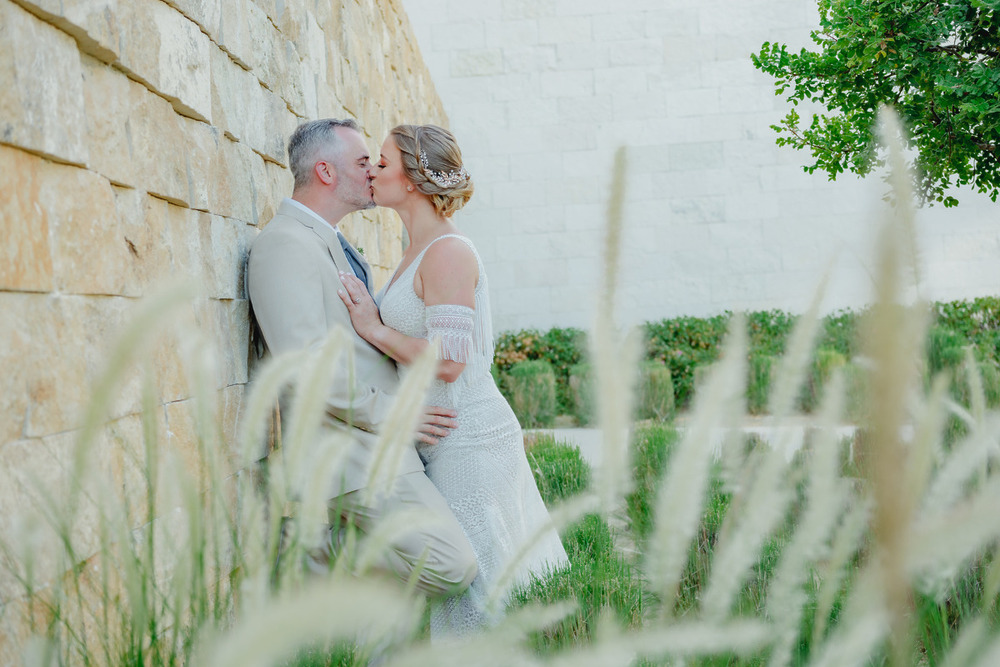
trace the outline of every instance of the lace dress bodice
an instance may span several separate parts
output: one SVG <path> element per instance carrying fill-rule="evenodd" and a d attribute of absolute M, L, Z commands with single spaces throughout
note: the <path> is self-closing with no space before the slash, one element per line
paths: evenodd
<path fill-rule="evenodd" d="M 439 341 L 439 358 L 466 363 L 466 368 L 455 382 L 448 383 L 436 378 L 429 389 L 428 404 L 452 408 L 461 404 L 468 407 L 499 396 L 490 371 L 494 353 L 493 336 L 487 277 L 483 263 L 474 247 L 466 237 L 448 233 L 433 241 L 451 237 L 462 239 L 476 256 L 479 278 L 475 291 L 475 308 L 451 304 L 426 306 L 413 289 L 413 280 L 424 255 L 433 243 L 424 248 L 405 270 L 378 293 L 376 300 L 383 321 L 386 325 L 411 337 Z M 477 419 L 492 421 L 486 414 L 476 414 Z M 509 409 L 500 411 L 506 415 Z"/>
<path fill-rule="evenodd" d="M 431 636 L 462 635 L 498 621 L 511 588 L 569 562 L 555 529 L 542 529 L 549 519 L 525 455 L 521 430 L 513 412 L 497 388 L 490 372 L 494 351 L 487 278 L 481 259 L 468 238 L 450 233 L 434 240 L 455 236 L 465 242 L 476 257 L 479 277 L 475 291 L 475 308 L 459 305 L 425 305 L 412 286 L 427 247 L 375 297 L 384 324 L 407 335 L 438 342 L 439 357 L 467 364 L 456 382 L 433 381 L 426 403 L 456 409 L 458 426 L 437 444 L 418 446 L 428 476 L 445 498 L 476 551 L 479 573 L 466 593 L 443 600 L 431 610 Z M 529 538 L 536 541 L 526 549 Z"/>

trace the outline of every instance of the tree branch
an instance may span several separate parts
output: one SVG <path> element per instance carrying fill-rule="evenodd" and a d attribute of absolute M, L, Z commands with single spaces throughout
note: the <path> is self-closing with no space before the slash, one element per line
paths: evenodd
<path fill-rule="evenodd" d="M 938 46 L 928 46 L 926 51 L 933 52 L 939 52 L 957 56 L 964 55 L 972 55 L 987 56 L 991 58 L 1000 58 L 1000 51 L 988 49 L 967 49 L 957 45 L 940 45 Z"/>

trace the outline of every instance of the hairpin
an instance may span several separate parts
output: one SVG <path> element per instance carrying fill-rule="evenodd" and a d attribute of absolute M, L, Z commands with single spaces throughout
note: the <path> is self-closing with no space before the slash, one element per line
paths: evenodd
<path fill-rule="evenodd" d="M 429 166 L 429 162 L 425 151 L 420 151 L 420 161 L 426 176 L 433 182 L 440 187 L 445 188 L 451 188 L 457 186 L 463 181 L 469 178 L 468 173 L 463 166 L 446 173 L 438 171 L 431 170 Z"/>

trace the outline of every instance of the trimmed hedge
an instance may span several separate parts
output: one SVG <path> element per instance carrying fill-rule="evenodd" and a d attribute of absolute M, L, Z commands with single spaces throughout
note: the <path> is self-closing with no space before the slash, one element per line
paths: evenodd
<path fill-rule="evenodd" d="M 518 417 L 522 428 L 552 428 L 556 414 L 556 400 L 555 377 L 551 364 L 545 360 L 540 359 L 517 362 L 504 377 L 507 392 L 511 406 Z"/>
<path fill-rule="evenodd" d="M 989 395 L 992 391 L 994 368 L 1000 365 L 1000 297 L 982 297 L 976 299 L 933 304 L 935 319 L 928 336 L 928 379 L 935 372 L 947 372 L 955 384 L 964 370 L 965 348 L 971 346 L 984 374 Z M 497 343 L 495 362 L 497 377 L 505 377 L 516 363 L 531 360 L 545 360 L 551 364 L 555 378 L 557 414 L 574 415 L 580 425 L 592 421 L 580 412 L 586 410 L 586 397 L 581 395 L 581 385 L 589 373 L 582 364 L 586 357 L 586 338 L 583 330 L 555 328 L 543 333 L 535 330 L 502 333 Z M 664 363 L 670 372 L 676 409 L 689 408 L 699 368 L 715 362 L 732 313 L 726 312 L 710 318 L 680 317 L 645 323 L 645 360 Z M 817 406 L 825 383 L 834 369 L 843 366 L 850 376 L 856 375 L 851 361 L 859 352 L 856 330 L 866 311 L 839 310 L 824 317 L 816 345 L 817 355 L 808 384 L 800 398 L 800 408 L 809 411 Z M 755 377 L 747 379 L 754 395 L 750 397 L 752 411 L 762 410 L 766 404 L 769 385 L 765 377 L 765 358 L 775 359 L 783 354 L 786 342 L 798 317 L 778 310 L 747 313 L 749 358 Z M 956 386 L 955 393 L 961 397 L 963 390 Z"/>

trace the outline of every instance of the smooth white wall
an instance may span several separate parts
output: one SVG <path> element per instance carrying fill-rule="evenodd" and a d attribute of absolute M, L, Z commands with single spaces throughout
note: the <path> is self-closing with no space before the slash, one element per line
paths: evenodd
<path fill-rule="evenodd" d="M 755 70 L 748 56 L 766 41 L 782 41 L 796 48 L 810 45 L 809 32 L 818 19 L 815 0 L 629 0 L 619 3 L 591 0 L 404 0 L 405 7 L 477 188 L 471 204 L 455 219 L 479 247 L 489 274 L 497 330 L 567 326 L 589 327 L 600 282 L 600 257 L 613 153 L 620 144 L 628 147 L 628 189 L 619 317 L 629 323 L 674 316 L 778 308 L 799 313 L 807 307 L 825 270 L 833 268 L 823 310 L 864 305 L 871 298 L 872 242 L 885 186 L 877 177 L 862 181 L 848 174 L 831 183 L 824 174 L 805 175 L 806 153 L 776 146 L 771 128 L 785 114 L 785 104 L 774 95 L 772 80 Z M 968 190 L 957 193 L 962 205 L 949 211 L 938 206 L 918 212 L 924 297 L 938 300 L 996 294 L 1000 285 L 1000 207 Z"/>

